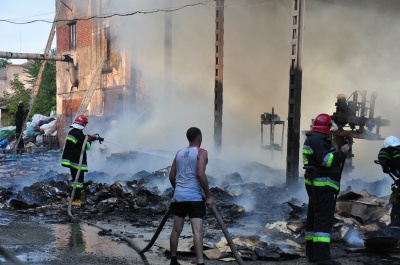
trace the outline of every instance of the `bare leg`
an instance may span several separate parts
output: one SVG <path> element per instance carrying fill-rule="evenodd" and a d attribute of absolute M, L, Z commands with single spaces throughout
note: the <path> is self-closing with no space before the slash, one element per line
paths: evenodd
<path fill-rule="evenodd" d="M 194 218 L 190 219 L 192 229 L 194 245 L 195 247 L 195 251 L 197 263 L 202 263 L 204 262 L 203 255 L 203 219 L 199 218 Z"/>
<path fill-rule="evenodd" d="M 179 237 L 183 229 L 184 222 L 184 218 L 183 217 L 175 216 L 174 214 L 174 222 L 170 237 L 170 247 L 171 255 L 172 257 L 176 257 L 177 253 L 178 243 Z"/>

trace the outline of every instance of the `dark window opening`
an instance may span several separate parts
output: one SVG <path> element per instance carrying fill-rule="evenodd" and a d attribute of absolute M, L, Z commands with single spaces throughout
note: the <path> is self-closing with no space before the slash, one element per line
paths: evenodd
<path fill-rule="evenodd" d="M 110 67 L 110 63 L 111 45 L 111 40 L 110 31 L 110 27 L 105 27 L 104 30 L 106 45 L 105 49 L 106 63 L 106 67 Z"/>
<path fill-rule="evenodd" d="M 70 50 L 72 50 L 76 49 L 76 23 L 71 23 L 73 24 L 69 24 L 70 36 Z"/>

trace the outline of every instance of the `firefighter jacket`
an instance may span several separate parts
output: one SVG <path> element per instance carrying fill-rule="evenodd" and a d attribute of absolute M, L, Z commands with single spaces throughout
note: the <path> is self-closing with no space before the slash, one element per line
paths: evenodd
<path fill-rule="evenodd" d="M 388 167 L 389 171 L 395 176 L 400 179 L 400 149 L 396 147 L 391 147 L 383 148 L 379 151 L 378 158 L 378 160 L 382 162 L 387 162 L 381 166 L 384 168 L 384 173 L 385 171 L 385 167 Z"/>
<path fill-rule="evenodd" d="M 304 175 L 306 187 L 311 185 L 319 189 L 332 189 L 338 193 L 340 186 L 342 164 L 346 156 L 343 152 L 337 151 L 328 139 L 328 135 L 312 131 L 305 134 L 307 137 L 304 143 L 302 152 L 303 156 L 303 163 L 306 170 Z"/>
<path fill-rule="evenodd" d="M 15 119 L 16 133 L 21 133 L 23 128 L 22 127 L 24 121 L 28 112 L 28 110 L 24 110 L 22 106 L 18 106 L 17 110 L 15 114 Z"/>
<path fill-rule="evenodd" d="M 62 157 L 61 165 L 65 167 L 79 169 L 79 164 L 82 148 L 85 138 L 85 136 L 81 129 L 73 128 L 69 132 L 67 136 L 65 145 Z M 88 140 L 86 146 L 83 153 L 83 158 L 81 166 L 81 171 L 86 172 L 88 171 L 87 159 L 86 150 L 90 150 L 91 144 Z"/>

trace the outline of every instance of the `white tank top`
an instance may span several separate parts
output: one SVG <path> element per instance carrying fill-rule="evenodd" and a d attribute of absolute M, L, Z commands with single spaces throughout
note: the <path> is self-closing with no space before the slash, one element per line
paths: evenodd
<path fill-rule="evenodd" d="M 178 202 L 187 201 L 202 201 L 202 191 L 199 180 L 197 178 L 197 168 L 198 158 L 199 154 L 204 150 L 194 146 L 184 148 L 178 151 L 176 155 L 176 182 L 173 200 Z"/>

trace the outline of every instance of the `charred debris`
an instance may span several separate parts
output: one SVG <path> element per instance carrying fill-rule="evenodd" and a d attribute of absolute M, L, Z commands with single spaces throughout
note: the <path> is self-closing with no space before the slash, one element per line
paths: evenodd
<path fill-rule="evenodd" d="M 305 198 L 302 184 L 297 191 L 286 189 L 285 185 L 268 186 L 261 182 L 250 182 L 241 172 L 234 172 L 221 176 L 208 176 L 217 207 L 229 231 L 240 254 L 244 260 L 282 260 L 295 259 L 304 255 L 304 228 L 307 211 L 307 203 L 301 200 Z M 73 209 L 74 214 L 83 220 L 122 223 L 136 227 L 156 226 L 169 207 L 173 192 L 168 180 L 169 166 L 153 172 L 141 171 L 130 174 L 121 174 L 113 176 L 105 172 L 87 172 L 84 191 L 85 199 L 81 207 Z M 21 214 L 38 217 L 49 223 L 66 223 L 71 222 L 66 210 L 70 193 L 70 174 L 54 172 L 54 166 L 58 165 L 60 152 L 48 151 L 41 154 L 25 154 L 17 159 L 1 159 L 0 168 L 2 176 L 2 184 L 0 188 L 0 208 L 4 210 L 15 211 Z M 383 179 L 372 184 L 359 180 L 347 181 L 348 188 L 339 194 L 336 206 L 335 219 L 332 241 L 345 246 L 348 252 L 392 252 L 398 248 L 398 242 L 394 239 L 396 234 L 400 234 L 388 226 L 390 221 L 390 207 L 387 196 L 380 195 L 378 188 L 389 189 L 391 180 Z M 226 240 L 219 229 L 215 218 L 208 213 L 205 219 L 205 254 L 209 259 L 234 260 Z M 266 182 L 272 176 L 277 177 L 280 173 L 266 166 L 254 163 L 247 165 L 257 167 L 263 172 Z M 178 249 L 182 253 L 193 253 L 192 244 Z M 168 253 L 169 245 L 156 243 L 156 247 Z M 354 192 L 352 186 L 360 188 Z M 370 190 L 381 197 L 370 194 Z"/>

